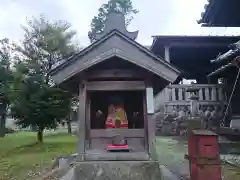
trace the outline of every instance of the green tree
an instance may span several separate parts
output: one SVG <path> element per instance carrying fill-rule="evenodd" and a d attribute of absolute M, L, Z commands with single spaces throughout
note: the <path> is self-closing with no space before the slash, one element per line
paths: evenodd
<path fill-rule="evenodd" d="M 0 137 L 3 137 L 5 134 L 5 127 L 7 111 L 10 102 L 9 98 L 10 92 L 10 86 L 12 78 L 12 73 L 10 67 L 10 61 L 11 59 L 10 54 L 11 47 L 8 39 L 3 39 L 1 40 L 0 41 Z"/>
<path fill-rule="evenodd" d="M 78 50 L 77 46 L 72 43 L 72 40 L 76 33 L 70 30 L 70 24 L 63 21 L 59 21 L 51 23 L 43 16 L 38 19 L 34 18 L 27 22 L 28 26 L 23 28 L 25 34 L 23 42 L 20 46 L 15 46 L 15 51 L 19 54 L 20 60 L 15 65 L 13 89 L 11 112 L 13 117 L 17 119 L 17 123 L 23 127 L 27 127 L 29 126 L 36 127 L 38 131 L 37 138 L 39 142 L 43 142 L 43 132 L 45 128 L 52 128 L 69 114 L 70 109 L 71 97 L 69 93 L 62 90 L 54 85 L 49 75 L 49 71 L 56 65 L 62 61 L 62 59 L 66 59 Z"/>
<path fill-rule="evenodd" d="M 97 16 L 94 16 L 94 17 L 91 22 L 91 29 L 88 33 L 88 36 L 91 42 L 93 42 L 97 39 L 95 38 L 97 33 L 101 33 L 103 31 L 104 27 L 104 23 L 106 19 L 107 14 L 113 10 L 118 11 L 123 13 L 126 19 L 126 25 L 129 25 L 134 16 L 134 15 L 138 13 L 138 10 L 133 8 L 132 1 L 130 0 L 109 0 L 108 3 L 104 4 L 99 8 Z"/>

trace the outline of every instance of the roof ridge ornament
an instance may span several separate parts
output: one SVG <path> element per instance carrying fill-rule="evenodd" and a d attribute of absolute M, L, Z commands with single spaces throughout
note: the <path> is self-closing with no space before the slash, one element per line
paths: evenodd
<path fill-rule="evenodd" d="M 115 10 L 111 10 L 113 11 L 110 11 L 106 18 L 105 22 L 105 26 L 103 32 L 96 34 L 96 40 L 98 40 L 102 38 L 102 37 L 108 33 L 113 30 L 117 30 L 119 31 L 128 37 L 134 40 L 136 39 L 138 35 L 138 31 L 132 32 L 128 32 L 126 28 L 125 18 L 123 13 Z"/>

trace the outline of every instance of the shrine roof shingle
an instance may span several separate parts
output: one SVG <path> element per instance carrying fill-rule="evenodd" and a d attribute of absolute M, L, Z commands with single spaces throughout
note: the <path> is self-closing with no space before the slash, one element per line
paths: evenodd
<path fill-rule="evenodd" d="M 208 0 L 208 2 L 204 7 L 205 11 L 201 13 L 201 19 L 199 20 L 198 21 L 199 24 L 202 24 L 202 26 L 221 27 L 239 27 L 240 25 L 239 11 L 240 1 L 238 0 Z"/>

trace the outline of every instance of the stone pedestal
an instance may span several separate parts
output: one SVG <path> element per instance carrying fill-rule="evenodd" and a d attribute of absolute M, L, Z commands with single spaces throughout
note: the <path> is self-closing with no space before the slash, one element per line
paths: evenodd
<path fill-rule="evenodd" d="M 74 166 L 74 171 L 73 176 L 74 176 L 73 180 L 160 180 L 162 179 L 158 162 L 156 161 L 92 161 L 90 162 L 77 162 Z"/>
<path fill-rule="evenodd" d="M 190 103 L 191 115 L 187 120 L 187 132 L 189 136 L 192 132 L 192 130 L 203 129 L 205 129 L 204 120 L 202 117 L 199 117 L 199 111 L 198 102 L 199 98 L 197 92 L 198 94 L 199 89 L 194 87 L 187 90 L 191 95 L 189 99 L 190 99 Z"/>

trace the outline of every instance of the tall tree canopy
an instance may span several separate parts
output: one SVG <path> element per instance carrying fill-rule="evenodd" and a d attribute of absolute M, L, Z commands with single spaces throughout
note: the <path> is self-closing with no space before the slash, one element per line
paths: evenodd
<path fill-rule="evenodd" d="M 43 130 L 46 128 L 50 128 L 55 127 L 57 122 L 59 122 L 68 115 L 71 101 L 71 95 L 55 86 L 51 80 L 49 75 L 49 71 L 64 58 L 70 56 L 75 53 L 78 48 L 71 42 L 76 33 L 70 30 L 70 26 L 67 22 L 59 21 L 51 23 L 43 16 L 38 19 L 34 18 L 28 22 L 28 26 L 23 28 L 25 34 L 24 39 L 21 45 L 16 45 L 15 49 L 19 54 L 20 59 L 15 65 L 13 89 L 13 93 L 11 110 L 12 114 L 17 120 L 18 124 L 24 127 L 30 126 L 38 128 L 38 140 L 41 142 L 43 138 Z"/>
<path fill-rule="evenodd" d="M 26 23 L 29 25 L 27 27 L 23 26 L 23 29 L 25 33 L 24 37 L 25 37 L 23 42 L 20 46 L 16 46 L 16 50 L 21 53 L 26 60 L 31 62 L 31 66 L 28 68 L 32 68 L 37 70 L 44 75 L 58 63 L 63 59 L 73 54 L 77 51 L 77 47 L 72 42 L 73 37 L 77 34 L 75 31 L 70 30 L 71 25 L 67 22 L 63 21 L 58 21 L 51 23 L 43 15 L 38 19 L 34 18 Z M 46 83 L 50 82 L 49 81 L 49 76 L 45 76 Z"/>
<path fill-rule="evenodd" d="M 106 19 L 107 14 L 113 10 L 118 11 L 123 13 L 126 19 L 126 25 L 129 25 L 134 16 L 134 15 L 138 13 L 138 10 L 133 8 L 132 1 L 130 0 L 109 0 L 108 3 L 104 4 L 99 8 L 97 16 L 94 16 L 91 23 L 91 29 L 88 33 L 88 36 L 91 42 L 94 42 L 96 39 L 96 33 L 100 33 L 102 32 L 104 27 L 104 23 Z"/>
<path fill-rule="evenodd" d="M 4 39 L 0 40 L 0 137 L 5 135 L 5 126 L 7 111 L 10 101 L 10 96 L 9 98 L 10 92 L 10 86 L 12 79 L 12 73 L 10 68 L 10 64 L 11 58 L 10 56 L 11 46 L 8 39 Z"/>

